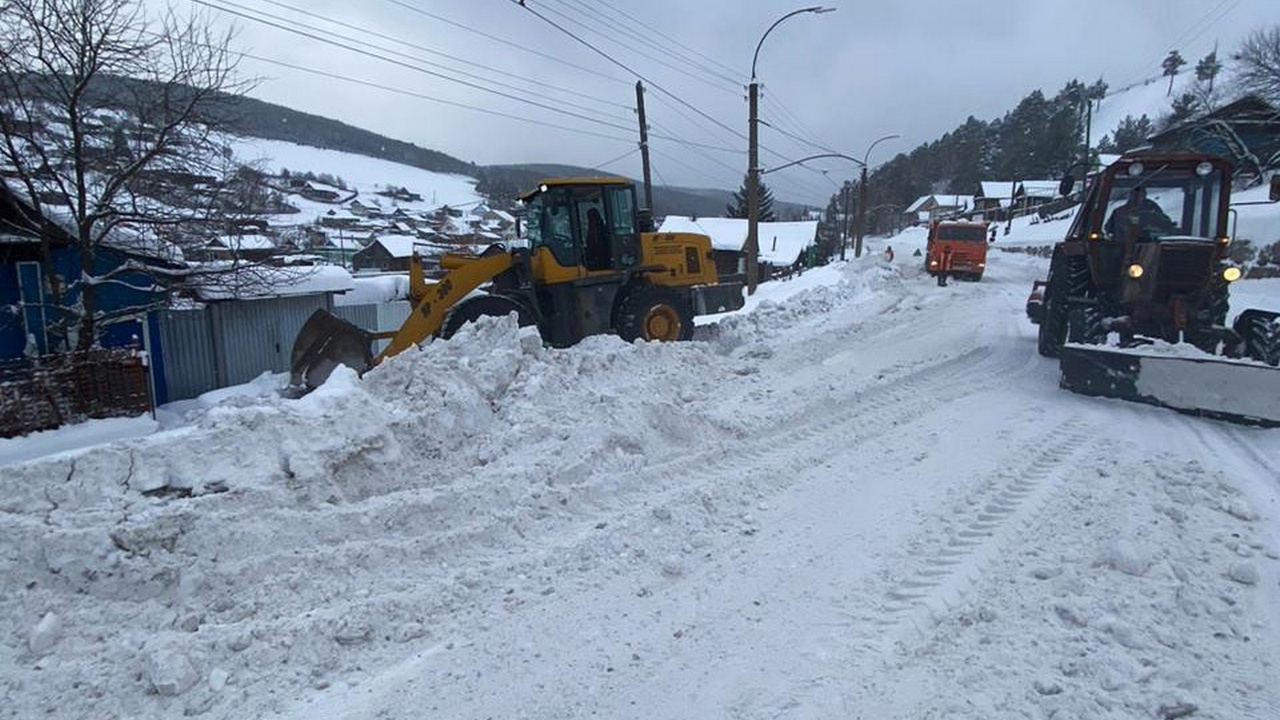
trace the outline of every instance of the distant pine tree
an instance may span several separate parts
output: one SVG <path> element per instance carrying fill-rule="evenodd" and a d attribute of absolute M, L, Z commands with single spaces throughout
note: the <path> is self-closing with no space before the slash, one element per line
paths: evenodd
<path fill-rule="evenodd" d="M 1186 62 L 1177 50 L 1171 50 L 1166 58 L 1162 61 L 1163 75 L 1169 77 L 1169 84 L 1167 92 L 1167 96 L 1171 95 L 1173 82 L 1180 69 Z"/>
<path fill-rule="evenodd" d="M 1217 51 L 1216 48 L 1198 62 L 1195 69 L 1197 80 L 1203 82 L 1207 83 L 1209 93 L 1212 93 L 1213 85 L 1215 79 L 1222 69 L 1223 65 L 1217 58 Z"/>
<path fill-rule="evenodd" d="M 759 201 L 758 222 L 773 222 L 777 219 L 773 209 L 773 196 L 771 191 L 762 179 L 758 183 Z M 733 192 L 733 201 L 725 206 L 726 217 L 735 218 L 748 218 L 747 186 L 745 178 L 739 190 Z"/>

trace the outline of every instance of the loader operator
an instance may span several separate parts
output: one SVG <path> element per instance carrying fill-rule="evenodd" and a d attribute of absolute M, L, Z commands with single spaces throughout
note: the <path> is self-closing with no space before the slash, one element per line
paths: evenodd
<path fill-rule="evenodd" d="M 1104 226 L 1107 235 L 1119 241 L 1153 239 L 1159 235 L 1168 234 L 1177 228 L 1176 224 L 1168 217 L 1157 203 L 1147 198 L 1145 186 L 1137 186 L 1132 189 L 1125 204 L 1115 210 Z"/>

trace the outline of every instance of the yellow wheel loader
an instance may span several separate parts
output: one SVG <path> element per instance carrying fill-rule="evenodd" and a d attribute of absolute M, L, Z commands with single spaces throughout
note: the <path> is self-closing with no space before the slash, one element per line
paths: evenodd
<path fill-rule="evenodd" d="M 521 197 L 525 247 L 490 246 L 484 253 L 449 253 L 439 260 L 446 273 L 433 284 L 424 278 L 421 259 L 413 256 L 410 271 L 411 313 L 399 329 L 389 333 L 371 333 L 319 309 L 297 335 L 292 354 L 291 384 L 301 392 L 319 386 L 339 363 L 361 372 L 431 337 L 449 338 L 465 324 L 485 316 L 507 316 L 514 313 L 522 326 L 536 325 L 544 341 L 556 347 L 567 347 L 592 334 L 616 333 L 625 340 L 685 340 L 692 337 L 694 316 L 740 309 L 744 303 L 741 282 L 719 282 L 708 236 L 688 233 L 655 233 L 649 211 L 637 210 L 634 185 L 624 177 L 547 179 Z M 371 351 L 375 339 L 391 339 L 386 348 L 376 355 Z"/>

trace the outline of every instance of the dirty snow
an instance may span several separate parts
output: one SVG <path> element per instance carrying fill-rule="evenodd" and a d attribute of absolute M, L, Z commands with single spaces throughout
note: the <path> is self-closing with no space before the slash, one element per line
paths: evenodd
<path fill-rule="evenodd" d="M 934 286 L 904 235 L 890 264 L 873 238 L 864 257 L 765 285 L 745 310 L 699 327 L 695 342 L 663 345 L 596 337 L 560 351 L 506 321 L 485 322 L 387 362 L 361 380 L 347 371 L 299 401 L 247 389 L 187 405 L 148 435 L 4 466 L 0 475 L 0 669 L 0 714 L 6 717 L 421 718 L 1276 718 L 1280 707 L 1280 431 L 1241 427 L 1058 390 L 1056 364 L 1039 357 L 1022 303 L 1046 259 L 996 251 L 982 282 Z"/>

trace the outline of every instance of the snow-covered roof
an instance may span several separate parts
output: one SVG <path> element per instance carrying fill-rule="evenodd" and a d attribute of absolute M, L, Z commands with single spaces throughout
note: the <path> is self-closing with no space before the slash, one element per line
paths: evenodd
<path fill-rule="evenodd" d="M 789 265 L 795 262 L 803 250 L 815 241 L 818 223 L 814 221 L 758 223 L 757 232 L 760 261 L 778 265 Z M 695 219 L 685 216 L 666 216 L 658 232 L 683 232 L 709 235 L 714 249 L 728 251 L 741 251 L 747 240 L 747 220 L 735 218 L 701 218 Z"/>
<path fill-rule="evenodd" d="M 340 236 L 328 235 L 324 247 L 340 250 L 358 251 L 364 248 L 367 244 L 354 237 L 348 236 Z"/>
<path fill-rule="evenodd" d="M 274 251 L 277 247 L 273 239 L 267 236 L 259 234 L 246 234 L 244 235 L 222 235 L 210 242 L 210 246 L 219 246 L 226 249 L 236 251 Z"/>
<path fill-rule="evenodd" d="M 1007 200 L 1012 196 L 1015 188 L 1015 183 L 1010 181 L 981 181 L 980 186 L 981 196 L 985 198 Z"/>
<path fill-rule="evenodd" d="M 386 234 L 377 236 L 373 243 L 381 246 L 391 257 L 400 258 L 407 258 L 412 256 L 416 246 L 425 246 L 424 241 L 415 235 Z"/>
<path fill-rule="evenodd" d="M 238 273 L 212 274 L 192 288 L 199 300 L 208 301 L 241 299 L 240 300 L 346 292 L 354 288 L 353 279 L 349 272 L 338 266 L 316 266 L 262 267 L 246 268 Z M 209 263 L 204 266 L 209 269 L 218 270 L 219 263 Z"/>
<path fill-rule="evenodd" d="M 1035 198 L 1054 198 L 1058 197 L 1059 182 L 1051 180 L 1026 180 L 1019 182 L 1025 196 Z"/>
<path fill-rule="evenodd" d="M 383 303 L 407 299 L 409 295 L 409 280 L 407 274 L 384 274 L 386 275 L 363 276 L 353 277 L 354 287 L 351 291 L 335 297 L 334 304 L 340 306 Z"/>
<path fill-rule="evenodd" d="M 932 198 L 932 195 L 923 195 L 918 198 L 909 205 L 904 211 L 905 213 L 909 214 L 918 212 L 920 208 Z"/>
<path fill-rule="evenodd" d="M 968 208 L 974 206 L 974 195 L 968 195 L 935 194 L 934 197 L 939 207 L 948 208 Z"/>

